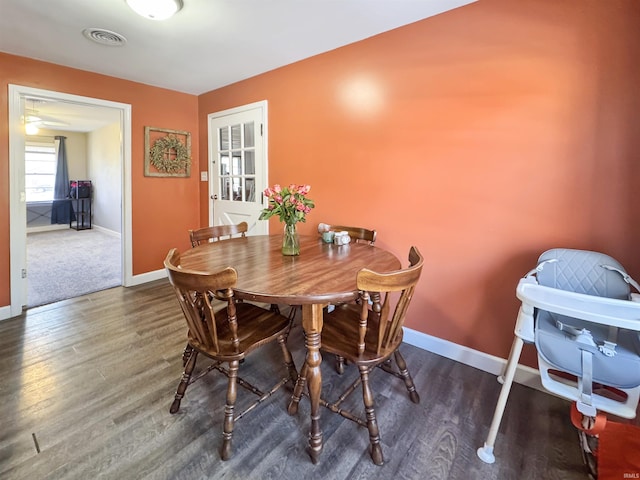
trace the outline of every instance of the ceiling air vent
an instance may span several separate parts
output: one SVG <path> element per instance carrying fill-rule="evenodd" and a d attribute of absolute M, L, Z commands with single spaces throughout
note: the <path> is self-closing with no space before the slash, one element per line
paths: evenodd
<path fill-rule="evenodd" d="M 97 43 L 109 46 L 123 46 L 127 41 L 125 37 L 115 32 L 103 29 L 97 28 L 88 28 L 83 30 L 83 35 L 87 38 Z"/>

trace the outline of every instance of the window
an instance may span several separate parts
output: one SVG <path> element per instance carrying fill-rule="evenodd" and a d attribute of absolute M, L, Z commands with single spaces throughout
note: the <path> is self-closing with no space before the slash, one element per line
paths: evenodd
<path fill-rule="evenodd" d="M 256 175 L 255 160 L 255 143 L 254 122 L 248 122 L 243 124 L 232 125 L 219 128 L 219 157 L 221 190 L 221 200 L 230 200 L 244 202 L 256 202 L 255 195 L 255 179 Z"/>
<path fill-rule="evenodd" d="M 25 149 L 25 178 L 26 202 L 48 201 L 52 201 L 54 196 L 54 189 L 56 169 L 57 164 L 55 143 L 43 143 L 27 142 Z"/>

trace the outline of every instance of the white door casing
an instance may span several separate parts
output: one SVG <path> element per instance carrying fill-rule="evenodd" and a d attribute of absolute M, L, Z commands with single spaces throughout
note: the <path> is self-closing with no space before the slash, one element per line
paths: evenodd
<path fill-rule="evenodd" d="M 262 101 L 208 115 L 209 171 L 209 225 L 237 224 L 245 220 L 249 225 L 248 235 L 257 235 L 268 234 L 268 221 L 258 220 L 261 211 L 264 207 L 263 191 L 267 186 L 268 175 L 267 160 L 267 101 Z"/>
<path fill-rule="evenodd" d="M 11 300 L 9 316 L 13 317 L 20 314 L 27 300 L 26 209 L 25 193 L 24 130 L 25 97 L 37 97 L 93 106 L 115 108 L 121 111 L 121 127 L 122 189 L 123 198 L 121 219 L 122 223 L 122 257 L 123 286 L 133 285 L 132 262 L 131 187 L 131 105 L 127 104 L 10 84 L 8 88 L 9 116 L 10 210 L 10 245 L 11 257 L 10 262 Z"/>

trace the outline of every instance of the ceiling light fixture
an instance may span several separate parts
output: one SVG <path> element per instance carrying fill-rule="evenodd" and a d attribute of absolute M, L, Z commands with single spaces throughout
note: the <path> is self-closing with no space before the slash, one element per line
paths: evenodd
<path fill-rule="evenodd" d="M 26 123 L 25 126 L 25 133 L 28 135 L 36 135 L 39 131 L 37 124 L 33 123 Z"/>
<path fill-rule="evenodd" d="M 181 9 L 183 5 L 182 0 L 125 0 L 130 8 L 143 17 L 154 20 L 165 20 L 171 17 Z"/>

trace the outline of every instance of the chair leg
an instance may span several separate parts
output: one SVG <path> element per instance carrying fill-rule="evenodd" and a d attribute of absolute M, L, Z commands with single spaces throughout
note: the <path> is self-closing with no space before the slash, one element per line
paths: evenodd
<path fill-rule="evenodd" d="M 180 404 L 188 385 L 195 366 L 198 354 L 189 344 L 190 351 L 181 380 L 177 389 L 174 400 L 170 408 L 170 413 L 175 414 L 180 409 Z"/>
<path fill-rule="evenodd" d="M 394 353 L 395 359 L 400 375 L 404 381 L 410 397 L 411 401 L 417 405 L 420 401 L 420 397 L 416 390 L 414 383 L 410 374 L 407 367 L 406 362 L 400 352 L 397 349 Z"/>
<path fill-rule="evenodd" d="M 301 306 L 299 305 L 293 305 L 289 307 L 289 311 L 287 317 L 289 320 L 289 327 L 292 328 L 295 320 L 296 315 L 298 311 L 301 311 Z"/>
<path fill-rule="evenodd" d="M 364 401 L 366 417 L 370 440 L 370 455 L 375 465 L 383 465 L 384 461 L 380 441 L 379 431 L 375 414 L 373 396 L 369 383 L 369 368 L 364 366 L 359 366 L 362 383 L 363 401 Z"/>
<path fill-rule="evenodd" d="M 303 365 L 300 373 L 295 384 L 294 390 L 288 407 L 288 412 L 291 416 L 297 414 L 298 408 L 299 403 L 306 384 L 306 377 L 308 369 L 308 365 L 306 360 Z"/>
<path fill-rule="evenodd" d="M 186 367 L 187 362 L 191 353 L 193 349 L 189 343 L 187 343 L 183 352 L 182 360 L 183 364 L 183 367 Z"/>
<path fill-rule="evenodd" d="M 345 361 L 344 357 L 337 355 L 336 356 L 336 370 L 338 374 L 342 375 L 344 372 Z"/>
<path fill-rule="evenodd" d="M 239 362 L 238 360 L 229 362 L 228 380 L 223 431 L 223 442 L 220 453 L 222 460 L 228 460 L 232 454 L 232 438 L 234 426 L 234 416 L 235 404 L 237 396 L 237 380 L 238 374 Z"/>
<path fill-rule="evenodd" d="M 298 377 L 298 373 L 294 364 L 292 356 L 286 344 L 287 336 L 282 334 L 278 339 L 284 358 L 284 362 L 289 374 L 290 379 L 295 386 Z"/>

